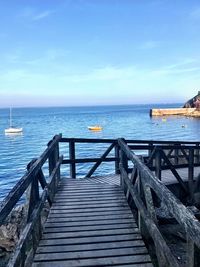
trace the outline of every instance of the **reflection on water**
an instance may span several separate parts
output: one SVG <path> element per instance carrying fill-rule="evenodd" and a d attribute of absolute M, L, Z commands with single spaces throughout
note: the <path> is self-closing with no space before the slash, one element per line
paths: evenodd
<path fill-rule="evenodd" d="M 5 132 L 5 135 L 12 138 L 15 137 L 22 136 L 23 134 L 23 132 L 15 133 L 13 133 L 9 132 L 11 133 Z"/>

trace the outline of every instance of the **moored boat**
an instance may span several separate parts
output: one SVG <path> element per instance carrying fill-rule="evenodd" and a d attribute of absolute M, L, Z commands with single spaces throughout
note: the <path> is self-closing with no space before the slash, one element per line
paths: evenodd
<path fill-rule="evenodd" d="M 23 132 L 23 128 L 19 128 L 12 127 L 5 129 L 5 134 L 9 134 L 22 133 Z"/>
<path fill-rule="evenodd" d="M 5 134 L 18 134 L 23 132 L 23 128 L 19 127 L 21 128 L 19 128 L 12 126 L 12 110 L 10 107 L 10 127 L 6 129 L 5 130 Z"/>
<path fill-rule="evenodd" d="M 100 131 L 104 128 L 102 127 L 97 125 L 95 126 L 88 126 L 88 129 L 92 131 Z"/>

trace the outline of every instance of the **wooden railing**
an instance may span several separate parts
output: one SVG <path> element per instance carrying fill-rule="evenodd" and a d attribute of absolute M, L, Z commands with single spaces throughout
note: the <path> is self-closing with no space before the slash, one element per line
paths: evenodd
<path fill-rule="evenodd" d="M 69 156 L 65 158 L 64 159 L 62 163 L 65 164 L 69 164 L 70 168 L 70 177 L 72 178 L 76 178 L 77 176 L 77 164 L 81 163 L 83 164 L 94 163 L 94 164 L 90 170 L 83 176 L 87 177 L 91 177 L 97 169 L 101 164 L 103 162 L 115 162 L 115 173 L 119 173 L 119 152 L 118 147 L 117 140 L 113 139 L 96 139 L 74 138 L 61 138 L 60 143 L 67 143 L 68 145 Z M 89 158 L 85 157 L 81 158 L 77 158 L 76 153 L 76 146 L 79 144 L 85 144 L 88 146 L 92 145 L 90 144 L 95 144 L 108 145 L 108 146 L 101 156 L 102 157 L 93 158 L 95 157 Z M 113 152 L 114 149 L 114 156 L 109 156 L 109 154 Z M 85 149 L 87 152 L 87 147 Z"/>
<path fill-rule="evenodd" d="M 61 135 L 57 135 L 48 143 L 48 147 L 40 157 L 30 162 L 28 166 L 28 170 L 26 174 L 19 180 L 15 186 L 1 204 L 0 209 L 0 226 L 4 223 L 6 219 L 25 192 L 28 189 L 30 193 L 28 199 L 27 220 L 25 227 L 22 232 L 14 254 L 10 260 L 7 266 L 10 267 L 17 267 L 26 265 L 31 266 L 27 263 L 28 259 L 27 254 L 33 255 L 36 249 L 42 233 L 41 212 L 47 200 L 50 206 L 54 197 L 60 177 L 60 166 L 62 162 L 63 158 L 59 156 L 59 142 L 62 136 Z M 42 168 L 46 162 L 48 164 L 49 168 L 48 183 L 45 177 Z M 30 246 L 33 249 L 30 253 Z"/>
<path fill-rule="evenodd" d="M 143 156 L 145 163 L 152 171 L 155 171 L 158 177 L 161 178 L 161 170 L 171 169 L 177 180 L 181 181 L 178 174 L 174 169 L 182 168 L 187 167 L 190 171 L 190 179 L 193 174 L 193 168 L 196 166 L 200 166 L 200 142 L 157 141 L 141 140 L 126 140 L 126 142 L 129 146 L 129 148 L 137 154 L 139 154 Z M 116 174 L 119 173 L 119 147 L 116 139 L 96 139 L 74 138 L 61 138 L 60 143 L 68 144 L 68 149 L 65 148 L 64 157 L 63 164 L 66 164 L 70 166 L 70 170 L 69 177 L 73 178 L 77 178 L 77 164 L 83 163 L 81 164 L 95 163 L 92 167 L 84 176 L 90 178 L 101 164 L 103 162 L 115 162 L 114 169 Z M 77 150 L 79 150 L 76 146 L 80 144 L 88 145 L 85 148 L 85 156 L 87 153 L 87 149 L 89 145 L 99 144 L 107 146 L 100 157 L 95 158 L 93 157 L 88 158 L 84 157 L 79 159 L 76 154 Z M 128 171 L 129 172 L 133 171 L 131 167 Z M 68 150 L 69 155 L 65 153 L 66 150 Z"/>
<path fill-rule="evenodd" d="M 28 165 L 27 173 L 23 176 L 0 205 L 0 226 L 5 222 L 7 217 L 28 189 L 29 193 L 27 215 L 27 222 L 18 243 L 14 255 L 7 266 L 23 266 L 28 260 L 26 254 L 31 246 L 34 254 L 42 232 L 41 217 L 41 211 L 47 202 L 51 206 L 60 178 L 60 168 L 68 164 L 71 170 L 68 176 L 65 172 L 63 177 L 77 178 L 77 164 L 84 164 L 93 163 L 93 166 L 85 172 L 85 177 L 91 177 L 102 163 L 113 163 L 113 169 L 117 175 L 120 171 L 122 176 L 122 181 L 129 197 L 131 196 L 140 211 L 143 221 L 145 216 L 144 211 L 148 210 L 147 221 L 153 222 L 151 231 L 154 238 L 154 229 L 156 225 L 156 217 L 150 190 L 154 190 L 158 198 L 163 198 L 161 191 L 164 195 L 164 199 L 172 197 L 173 201 L 175 197 L 167 191 L 160 181 L 162 170 L 170 169 L 182 186 L 192 198 L 195 188 L 199 183 L 193 182 L 194 176 L 194 166 L 200 166 L 200 154 L 199 152 L 200 142 L 184 142 L 162 141 L 136 140 L 128 140 L 106 139 L 63 138 L 61 134 L 55 136 L 48 144 L 47 148 L 41 156 L 37 159 L 32 160 Z M 186 228 L 191 247 L 199 244 L 195 238 L 196 233 L 199 239 L 199 231 L 194 230 L 200 226 L 195 221 L 193 214 L 189 213 L 184 208 L 182 213 L 180 210 L 175 213 L 175 217 Z M 88 146 L 95 144 L 100 144 L 105 149 L 100 156 L 86 158 L 87 151 L 84 152 L 84 156 L 80 157 L 77 156 L 80 144 L 85 144 Z M 189 179 L 189 188 L 182 182 L 181 178 L 177 173 L 176 169 L 181 167 L 188 167 Z M 134 185 L 140 184 L 140 187 L 145 187 L 145 196 L 148 200 L 145 205 L 139 197 L 140 196 Z M 169 206 L 170 213 L 182 203 L 176 202 L 171 203 L 164 200 L 164 203 Z M 190 234 L 189 228 L 189 219 L 191 219 L 193 229 Z M 134 152 L 142 157 L 143 163 L 132 153 Z M 187 217 L 186 224 L 180 216 Z M 44 173 L 44 169 L 48 166 L 48 174 Z M 151 170 L 156 173 L 157 178 L 149 171 Z M 128 179 L 128 175 L 131 171 L 131 180 Z M 61 150 L 64 156 L 60 156 Z M 120 159 L 122 163 L 119 165 Z M 157 189 L 149 189 L 153 187 Z M 172 262 L 175 262 L 174 257 Z"/>
<path fill-rule="evenodd" d="M 150 170 L 144 163 L 143 157 L 137 157 L 123 139 L 119 139 L 118 142 L 120 149 L 120 163 L 121 183 L 123 187 L 129 203 L 132 208 L 136 213 L 138 218 L 138 223 L 142 234 L 145 240 L 149 236 L 153 240 L 156 252 L 157 259 L 160 267 L 166 266 L 177 267 L 188 266 L 186 267 L 200 266 L 200 258 L 199 254 L 200 244 L 200 223 L 191 211 L 177 199 L 157 177 Z M 166 241 L 166 239 L 161 231 L 159 217 L 156 211 L 156 203 L 155 199 L 159 200 L 160 207 L 165 207 L 169 214 L 174 218 L 176 227 L 178 225 L 184 231 L 187 254 L 186 264 L 180 263 L 180 260 L 172 252 Z M 132 161 L 133 167 L 131 175 L 128 174 L 128 161 Z"/>

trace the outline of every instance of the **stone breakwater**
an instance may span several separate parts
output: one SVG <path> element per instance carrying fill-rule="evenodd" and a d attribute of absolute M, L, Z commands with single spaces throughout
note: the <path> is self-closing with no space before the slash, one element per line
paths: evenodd
<path fill-rule="evenodd" d="M 199 117 L 200 119 L 200 110 L 196 108 L 172 108 L 168 109 L 151 109 L 150 112 L 150 116 L 160 116 L 175 115 L 179 115 L 191 117 Z"/>

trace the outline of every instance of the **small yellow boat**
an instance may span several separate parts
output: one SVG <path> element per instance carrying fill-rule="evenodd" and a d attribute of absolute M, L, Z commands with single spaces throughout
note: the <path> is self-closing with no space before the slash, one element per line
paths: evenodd
<path fill-rule="evenodd" d="M 97 125 L 95 126 L 88 126 L 88 129 L 92 131 L 100 131 L 104 128 L 102 127 Z"/>

